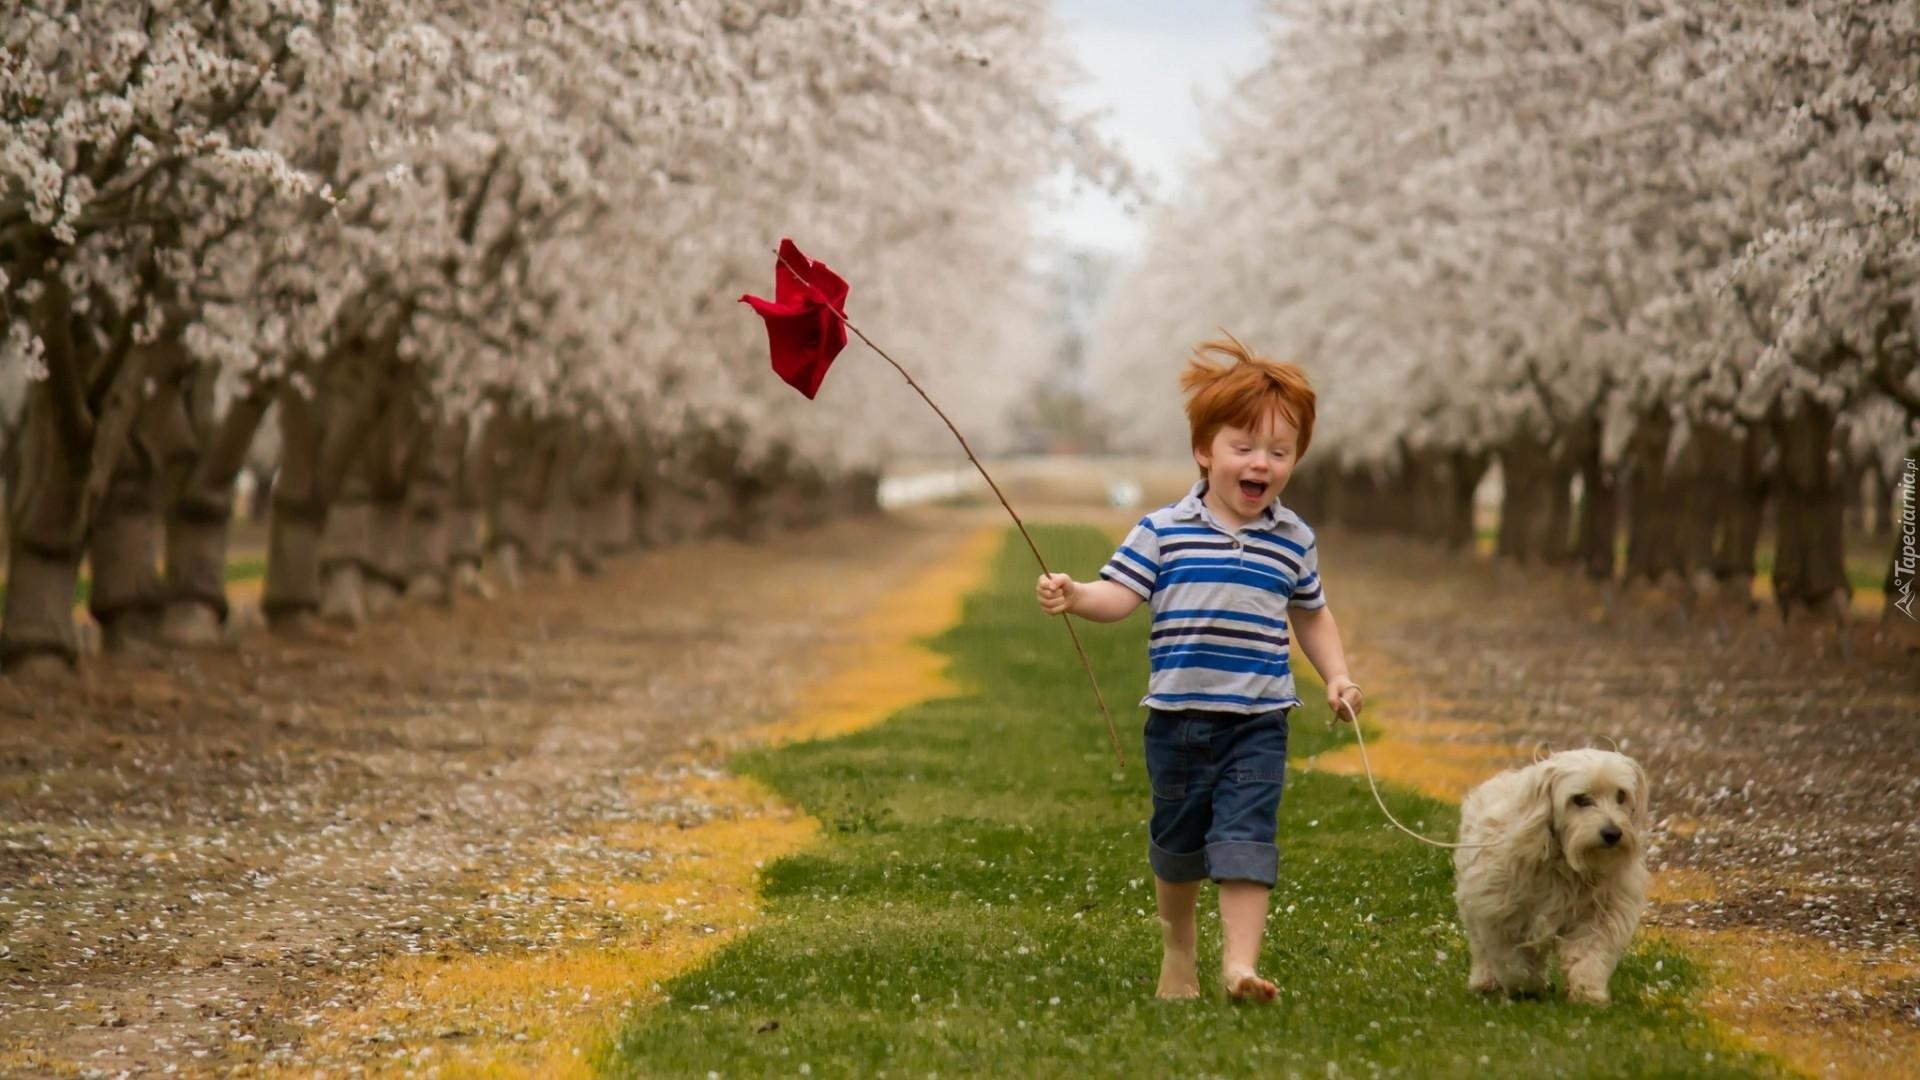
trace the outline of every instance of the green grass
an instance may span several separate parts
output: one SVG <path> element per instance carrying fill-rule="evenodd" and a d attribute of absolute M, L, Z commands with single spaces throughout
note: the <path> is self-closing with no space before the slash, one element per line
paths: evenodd
<path fill-rule="evenodd" d="M 973 694 L 914 706 L 878 728 L 840 740 L 742 754 L 734 764 L 823 820 L 826 835 L 812 851 L 773 863 L 765 870 L 766 919 L 699 969 L 667 985 L 668 1001 L 636 1013 L 595 1063 L 606 1072 L 651 1076 L 762 1075 L 965 1076 L 1273 1074 L 1447 1076 L 1779 1075 L 1778 1066 L 1723 1044 L 1690 1008 L 1702 977 L 1683 955 L 1642 939 L 1614 979 L 1615 1007 L 1601 1012 L 1559 1001 L 1492 1002 L 1466 991 L 1467 955 L 1452 907 L 1447 856 L 1387 831 L 1362 782 L 1318 773 L 1290 773 L 1281 814 L 1282 869 L 1261 967 L 1281 985 L 1280 1002 L 1268 1008 L 1154 1001 L 1159 945 L 1144 846 L 1148 799 L 1133 701 L 1145 679 L 1145 619 L 1082 631 L 1125 731 L 1128 769 L 1117 773 L 1077 664 L 1058 627 L 1034 611 L 1026 552 L 1013 544 L 1003 549 L 992 584 L 967 602 L 964 622 L 936 640 Z M 1039 541 L 1057 565 L 1085 572 L 1108 556 L 1111 542 L 1093 529 L 1047 529 Z M 1445 836 L 1456 824 L 1451 806 L 1398 792 L 1389 801 L 1403 820 Z M 1335 742 L 1319 703 L 1295 717 L 1292 752 L 1296 761 Z M 1217 969 L 1218 927 L 1211 888 L 1203 891 L 1202 965 Z M 1323 689 L 1302 678 L 1302 700 L 1323 703 Z"/>
<path fill-rule="evenodd" d="M 257 556 L 246 556 L 229 559 L 226 569 L 226 579 L 229 583 L 254 579 L 265 575 L 265 558 Z M 75 582 L 74 603 L 77 607 L 86 604 L 90 597 L 91 578 L 83 572 Z M 6 582 L 0 579 L 0 607 L 4 606 L 6 595 Z"/>

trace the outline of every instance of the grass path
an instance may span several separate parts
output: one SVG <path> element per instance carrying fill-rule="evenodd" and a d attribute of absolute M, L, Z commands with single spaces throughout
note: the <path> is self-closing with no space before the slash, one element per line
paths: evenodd
<path fill-rule="evenodd" d="M 905 708 L 884 725 L 842 738 L 741 753 L 734 767 L 822 822 L 821 842 L 764 869 L 762 923 L 665 988 L 666 1000 L 637 1012 L 596 1065 L 632 1075 L 1041 1075 L 1069 1070 L 1107 1075 L 1394 1073 L 1413 1076 L 1483 1075 L 1491 1068 L 1534 1076 L 1779 1075 L 1778 1064 L 1724 1043 L 1697 1013 L 1701 976 L 1679 951 L 1643 939 L 1615 975 L 1613 1009 L 1600 1012 L 1555 1001 L 1512 1003 L 1483 1000 L 1465 989 L 1465 945 L 1455 923 L 1446 857 L 1386 831 L 1362 781 L 1321 772 L 1291 772 L 1281 814 L 1282 868 L 1262 966 L 1281 986 L 1280 1002 L 1268 1009 L 1153 1000 L 1158 941 L 1144 852 L 1145 780 L 1138 757 L 1138 713 L 1124 707 L 1129 767 L 1116 772 L 1074 659 L 1057 628 L 1034 614 L 1024 550 L 1003 546 L 991 585 L 968 600 L 963 621 L 935 641 L 968 693 Z M 1114 702 L 1129 702 L 1144 682 L 1144 619 L 1084 635 Z M 1041 541 L 1061 566 L 1084 573 L 1108 555 L 1111 541 L 1096 529 L 1050 529 Z M 1450 805 L 1401 790 L 1388 798 L 1402 820 L 1444 836 L 1455 822 Z M 1295 722 L 1292 755 L 1296 763 L 1336 746 L 1317 706 Z M 1202 919 L 1202 965 L 1217 966 L 1218 919 Z M 1302 676 L 1301 697 L 1317 702 L 1321 689 Z"/>

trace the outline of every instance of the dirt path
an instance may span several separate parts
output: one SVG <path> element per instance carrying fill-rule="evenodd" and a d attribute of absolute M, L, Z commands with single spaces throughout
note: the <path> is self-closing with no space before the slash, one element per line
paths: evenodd
<path fill-rule="evenodd" d="M 1720 973 L 1710 1006 L 1726 1027 L 1813 1073 L 1878 1077 L 1920 1074 L 1920 872 L 1920 657 L 1857 626 L 1845 641 L 1755 621 L 1696 619 L 1690 624 L 1627 602 L 1615 606 L 1557 574 L 1532 574 L 1451 558 L 1380 538 L 1325 534 L 1322 565 L 1357 674 L 1377 708 L 1370 717 L 1386 729 L 1372 756 L 1383 775 L 1452 799 L 1496 768 L 1522 761 L 1538 742 L 1568 748 L 1609 736 L 1647 765 L 1654 778 L 1656 901 L 1648 922 L 1709 959 Z M 1319 764 L 1356 772 L 1358 759 L 1348 751 Z"/>
<path fill-rule="evenodd" d="M 298 644 L 256 637 L 244 651 L 97 665 L 81 683 L 50 686 L 0 682 L 0 1073 L 237 1072 L 407 1066 L 431 1058 L 501 1063 L 500 1046 L 536 1044 L 516 1065 L 551 1061 L 541 1039 L 618 1009 L 591 991 L 633 992 L 634 956 L 721 933 L 751 888 L 718 872 L 704 849 L 771 850 L 805 837 L 808 826 L 765 804 L 739 823 L 743 795 L 712 768 L 725 745 L 779 717 L 800 715 L 803 733 L 860 722 L 860 702 L 898 705 L 912 666 L 860 652 L 879 635 L 895 640 L 914 622 L 888 624 L 874 603 L 962 553 L 968 533 L 943 525 L 876 519 L 789 537 L 767 547 L 715 542 L 633 556 L 594 581 L 544 582 L 490 604 L 413 610 L 362 632 Z M 866 662 L 867 678 L 814 710 L 796 709 L 826 674 Z M 735 834 L 700 830 L 723 817 Z M 678 908 L 688 932 L 669 932 Z"/>

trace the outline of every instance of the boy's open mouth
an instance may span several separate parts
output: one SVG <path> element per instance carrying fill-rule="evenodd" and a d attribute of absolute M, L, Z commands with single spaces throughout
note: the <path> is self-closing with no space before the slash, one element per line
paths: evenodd
<path fill-rule="evenodd" d="M 1265 482 L 1242 480 L 1239 484 L 1240 491 L 1244 498 L 1256 501 L 1264 496 L 1269 484 Z"/>

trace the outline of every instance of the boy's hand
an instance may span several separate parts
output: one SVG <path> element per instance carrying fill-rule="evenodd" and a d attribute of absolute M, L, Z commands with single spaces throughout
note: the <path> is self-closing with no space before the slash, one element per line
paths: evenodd
<path fill-rule="evenodd" d="M 1364 696 L 1359 687 L 1349 678 L 1343 676 L 1330 681 L 1327 685 L 1328 704 L 1337 721 L 1357 721 L 1359 715 L 1364 706 Z M 1340 707 L 1343 701 L 1346 708 Z"/>
<path fill-rule="evenodd" d="M 1036 597 L 1041 608 L 1049 615 L 1058 615 L 1066 613 L 1071 609 L 1077 584 L 1068 574 L 1055 573 L 1040 575 L 1036 585 Z"/>

